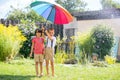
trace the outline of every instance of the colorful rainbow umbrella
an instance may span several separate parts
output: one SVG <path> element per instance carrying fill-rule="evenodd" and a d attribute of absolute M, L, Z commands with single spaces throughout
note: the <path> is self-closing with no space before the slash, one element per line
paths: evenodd
<path fill-rule="evenodd" d="M 40 15 L 47 20 L 48 20 L 54 23 L 55 24 L 66 24 L 72 21 L 73 19 L 72 15 L 64 8 L 60 5 L 54 2 L 45 1 L 45 0 L 44 1 L 42 0 L 40 1 L 36 1 L 30 4 L 30 7 L 36 12 Z"/>

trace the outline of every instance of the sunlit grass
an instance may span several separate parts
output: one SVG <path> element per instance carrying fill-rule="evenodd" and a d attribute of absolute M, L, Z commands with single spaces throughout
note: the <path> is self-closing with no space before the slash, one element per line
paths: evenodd
<path fill-rule="evenodd" d="M 9 63 L 0 62 L 0 80 L 120 80 L 120 63 L 117 63 L 113 65 L 109 65 L 108 67 L 96 67 L 89 65 L 69 65 L 59 64 L 55 64 L 55 72 L 56 76 L 55 77 L 49 76 L 49 77 L 45 75 L 46 71 L 45 70 L 45 64 L 44 67 L 44 76 L 40 78 L 39 78 L 35 76 L 35 72 L 34 61 L 32 60 L 16 60 L 18 61 L 14 61 L 9 64 Z"/>

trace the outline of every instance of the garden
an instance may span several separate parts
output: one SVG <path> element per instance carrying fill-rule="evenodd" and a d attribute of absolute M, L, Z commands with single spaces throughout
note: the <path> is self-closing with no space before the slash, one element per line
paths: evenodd
<path fill-rule="evenodd" d="M 38 79 L 45 80 L 120 80 L 120 63 L 118 59 L 114 56 L 111 55 L 115 54 L 112 51 L 113 46 L 114 48 L 115 43 L 114 34 L 110 26 L 102 24 L 98 24 L 88 31 L 83 33 L 79 32 L 75 35 L 70 37 L 66 36 L 63 37 L 63 25 L 59 25 L 53 24 L 50 21 L 46 22 L 46 20 L 35 12 L 29 8 L 27 8 L 27 11 L 12 8 L 12 10 L 7 17 L 6 21 L 4 21 L 4 20 L 0 22 L 0 80 L 40 80 Z M 55 32 L 56 42 L 54 59 L 55 65 L 55 75 L 54 77 L 46 75 L 46 65 L 44 60 L 43 67 L 43 72 L 44 72 L 42 77 L 37 77 L 35 73 L 35 67 L 34 58 L 29 56 L 30 55 L 31 43 L 32 38 L 35 34 L 35 30 L 38 28 L 42 29 L 41 28 L 41 26 L 45 25 L 47 29 L 51 27 L 55 28 Z"/>
<path fill-rule="evenodd" d="M 111 29 L 104 25 L 98 25 L 90 31 L 86 33 L 78 33 L 77 36 L 72 36 L 70 42 L 66 42 L 66 40 L 67 39 L 63 37 L 61 41 L 60 36 L 57 36 L 57 45 L 55 57 L 55 77 L 49 76 L 51 77 L 46 76 L 45 63 L 44 64 L 44 76 L 40 78 L 36 77 L 35 74 L 34 63 L 34 59 L 29 57 L 30 48 L 31 44 L 31 38 L 34 34 L 35 27 L 31 27 L 33 28 L 27 34 L 26 31 L 28 31 L 30 27 L 24 27 L 24 29 L 22 29 L 21 25 L 16 26 L 10 25 L 8 27 L 4 26 L 6 25 L 0 24 L 0 41 L 1 39 L 0 46 L 0 68 L 0 80 L 39 80 L 37 79 L 46 80 L 94 80 L 118 80 L 120 75 L 120 65 L 115 58 L 111 56 L 111 49 L 114 44 L 114 35 Z M 67 43 L 69 46 L 66 52 L 65 44 Z M 93 55 L 96 54 L 97 59 L 94 60 Z M 29 25 L 24 25 L 27 26 Z"/>

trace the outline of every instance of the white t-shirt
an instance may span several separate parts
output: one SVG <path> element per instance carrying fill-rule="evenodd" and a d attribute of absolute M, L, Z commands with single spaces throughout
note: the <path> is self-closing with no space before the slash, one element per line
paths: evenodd
<path fill-rule="evenodd" d="M 51 42 L 52 42 L 47 36 L 46 38 L 46 42 L 48 38 L 48 41 L 46 45 L 46 47 L 51 47 Z M 52 47 L 54 49 L 56 42 L 56 37 L 53 36 L 52 38 L 53 42 Z"/>

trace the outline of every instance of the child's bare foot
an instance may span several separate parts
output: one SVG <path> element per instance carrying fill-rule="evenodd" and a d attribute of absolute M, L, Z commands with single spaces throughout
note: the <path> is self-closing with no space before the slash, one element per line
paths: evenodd
<path fill-rule="evenodd" d="M 43 73 L 41 73 L 40 76 L 43 76 Z"/>
<path fill-rule="evenodd" d="M 52 74 L 52 77 L 54 77 L 54 74 Z"/>
<path fill-rule="evenodd" d="M 52 75 L 52 77 L 58 77 L 56 75 Z"/>
<path fill-rule="evenodd" d="M 40 77 L 39 73 L 38 75 L 37 73 L 36 77 Z"/>
<path fill-rule="evenodd" d="M 50 75 L 51 74 L 47 74 L 48 78 Z"/>

